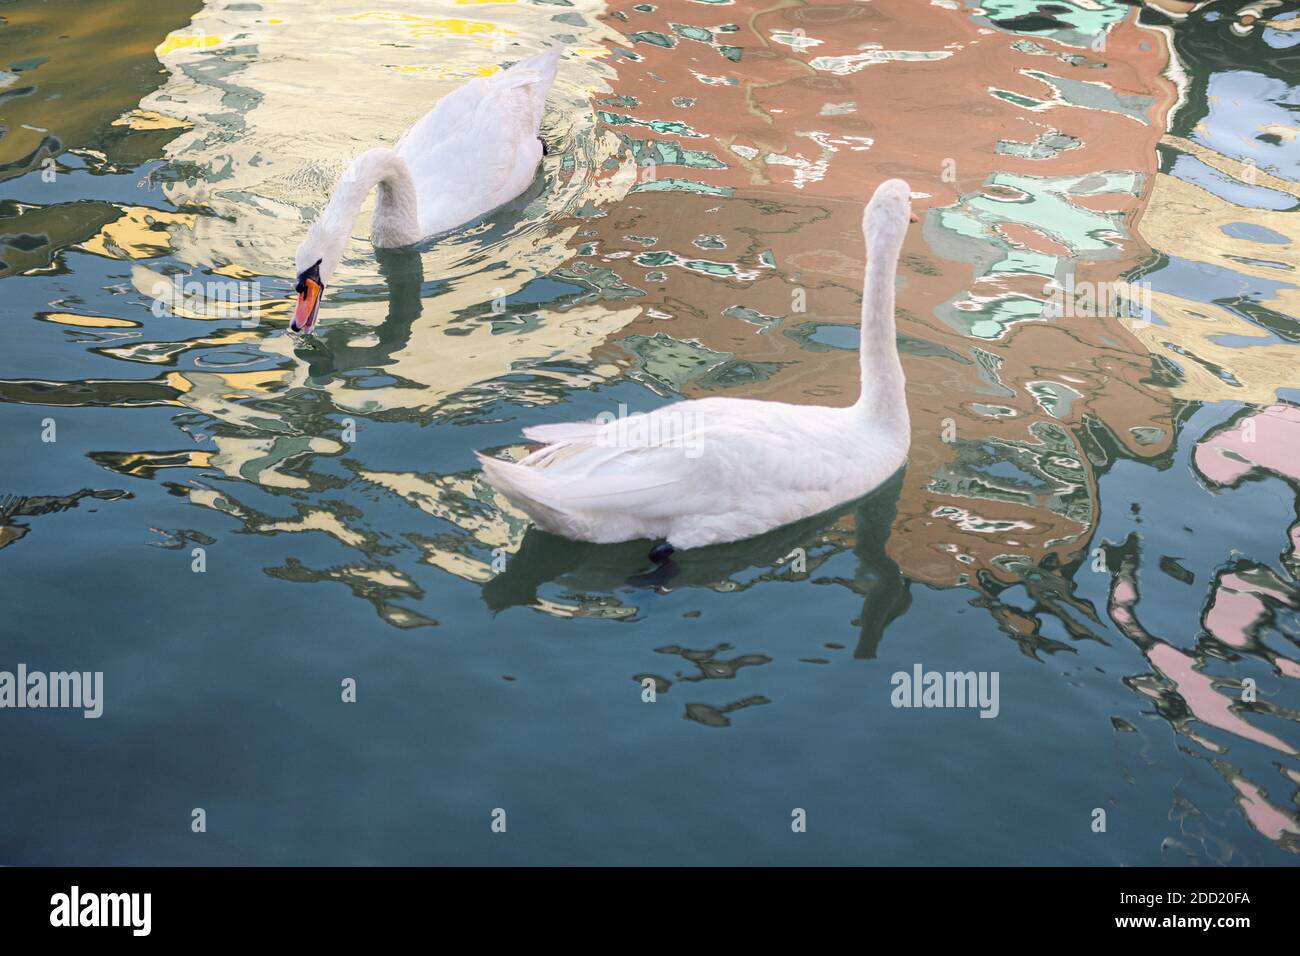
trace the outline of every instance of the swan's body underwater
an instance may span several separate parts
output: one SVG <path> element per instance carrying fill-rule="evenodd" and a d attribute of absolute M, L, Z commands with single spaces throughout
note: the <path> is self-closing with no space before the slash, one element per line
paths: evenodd
<path fill-rule="evenodd" d="M 492 76 L 476 78 L 445 96 L 404 134 L 394 148 L 373 148 L 355 158 L 339 180 L 329 202 L 296 252 L 297 302 L 291 325 L 294 332 L 309 333 L 314 328 L 322 295 L 346 249 L 355 220 L 368 193 L 379 187 L 372 218 L 372 242 L 377 249 L 406 247 L 470 221 L 517 197 L 531 184 L 545 148 L 538 135 L 545 101 L 556 74 L 562 48 L 556 45 Z"/>
<path fill-rule="evenodd" d="M 525 437 L 546 444 L 517 463 L 478 455 L 487 481 L 544 529 L 574 539 L 603 544 L 644 538 L 667 541 L 650 552 L 657 561 L 677 550 L 747 538 L 821 512 L 874 490 L 904 465 L 911 439 L 904 376 L 895 341 L 895 273 L 911 215 L 909 186 L 901 180 L 889 180 L 877 189 L 863 216 L 868 252 L 860 334 L 861 394 L 854 406 L 839 408 L 728 398 L 683 401 L 625 419 L 535 426 L 524 430 Z"/>

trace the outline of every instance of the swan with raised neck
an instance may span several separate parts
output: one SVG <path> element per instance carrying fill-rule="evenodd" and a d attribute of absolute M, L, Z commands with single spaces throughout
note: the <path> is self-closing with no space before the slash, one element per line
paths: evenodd
<path fill-rule="evenodd" d="M 479 454 L 485 478 L 496 491 L 549 532 L 598 544 L 640 539 L 662 540 L 650 553 L 657 562 L 675 550 L 745 539 L 827 510 L 867 494 L 890 478 L 905 463 L 911 438 L 904 375 L 896 344 L 894 279 L 911 215 L 909 186 L 899 179 L 879 186 L 864 213 L 863 228 L 868 247 L 860 330 L 860 394 L 850 407 L 833 407 L 720 397 L 672 403 L 649 413 L 616 418 L 607 413 L 594 421 L 537 425 L 523 429 L 526 437 L 544 445 L 516 463 Z"/>

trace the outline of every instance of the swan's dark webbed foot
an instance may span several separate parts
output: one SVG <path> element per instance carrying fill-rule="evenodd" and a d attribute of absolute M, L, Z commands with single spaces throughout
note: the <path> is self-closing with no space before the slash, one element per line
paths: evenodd
<path fill-rule="evenodd" d="M 543 156 L 549 155 L 549 149 L 546 142 L 543 138 L 539 136 L 538 139 L 541 144 Z"/>
<path fill-rule="evenodd" d="M 649 559 L 658 564 L 664 564 L 676 550 L 666 541 L 658 544 L 651 549 L 649 553 Z"/>
<path fill-rule="evenodd" d="M 678 572 L 678 567 L 671 559 L 675 549 L 666 542 L 662 542 L 650 549 L 649 556 L 654 565 L 651 570 L 635 575 L 628 579 L 628 583 L 634 587 L 647 588 L 663 591 L 668 588 L 672 579 Z"/>

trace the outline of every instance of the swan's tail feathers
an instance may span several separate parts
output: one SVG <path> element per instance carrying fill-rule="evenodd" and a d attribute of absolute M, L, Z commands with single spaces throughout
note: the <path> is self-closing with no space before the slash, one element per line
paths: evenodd
<path fill-rule="evenodd" d="M 543 527 L 552 530 L 562 530 L 567 523 L 563 514 L 538 497 L 542 483 L 532 469 L 522 465 L 475 452 L 485 477 L 491 486 Z"/>
<path fill-rule="evenodd" d="M 549 89 L 555 78 L 558 68 L 559 58 L 563 47 L 553 46 L 546 50 L 520 61 L 495 77 L 496 85 L 502 88 L 539 84 L 544 92 Z"/>
<path fill-rule="evenodd" d="M 523 433 L 529 440 L 544 444 L 550 444 L 559 442 L 589 440 L 594 439 L 596 431 L 601 427 L 601 423 L 593 421 L 534 425 L 523 429 Z"/>
<path fill-rule="evenodd" d="M 503 73 L 498 75 L 499 81 L 505 88 L 520 86 L 528 86 L 532 114 L 531 118 L 534 129 L 539 129 L 547 96 L 557 74 L 559 61 L 564 49 L 562 44 L 555 44 L 543 51 L 520 61 Z"/>
<path fill-rule="evenodd" d="M 537 73 L 548 84 L 553 81 L 557 71 L 560 58 L 564 50 L 563 44 L 554 44 L 546 49 L 523 60 L 511 67 L 508 73 L 512 73 L 517 70 Z"/>

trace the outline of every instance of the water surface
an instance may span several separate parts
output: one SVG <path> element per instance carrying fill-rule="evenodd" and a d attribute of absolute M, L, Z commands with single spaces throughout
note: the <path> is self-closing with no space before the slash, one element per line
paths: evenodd
<path fill-rule="evenodd" d="M 336 2 L 75 3 L 77 17 L 22 0 L 0 7 L 0 426 L 6 438 L 0 511 L 1 668 L 104 671 L 106 712 L 3 711 L 0 863 L 453 863 L 1292 864 L 1300 847 L 1300 305 L 1297 3 L 1239 36 L 1227 1 L 1178 24 L 1121 3 L 800 3 L 764 10 L 742 2 Z M 758 539 L 679 556 L 675 576 L 652 575 L 642 544 L 594 548 L 540 534 L 480 481 L 473 450 L 518 451 L 521 427 L 716 395 L 842 405 L 856 398 L 862 202 L 890 175 L 910 180 L 919 214 L 900 267 L 899 326 L 915 437 L 907 470 L 868 499 Z M 532 189 L 504 209 L 419 249 L 374 253 L 363 215 L 310 344 L 286 336 L 294 249 L 352 155 L 395 138 L 446 91 L 558 41 L 568 47 L 543 127 L 550 149 Z M 929 669 L 999 673 L 1000 715 L 891 707 L 891 674 Z M 1065 284 L 1145 293 L 1145 311 L 1053 310 L 1050 287 Z M 245 292 L 248 314 L 226 317 L 162 292 L 178 280 Z M 807 810 L 807 833 L 791 832 L 792 809 Z"/>

